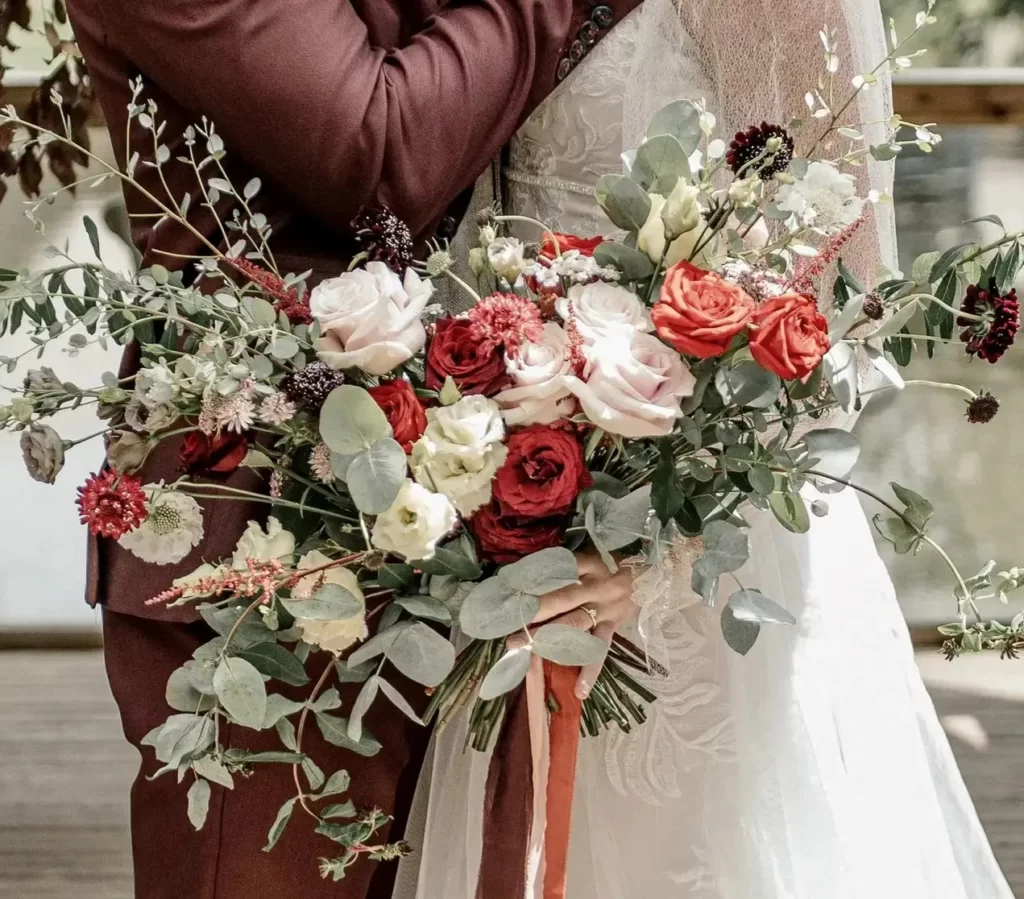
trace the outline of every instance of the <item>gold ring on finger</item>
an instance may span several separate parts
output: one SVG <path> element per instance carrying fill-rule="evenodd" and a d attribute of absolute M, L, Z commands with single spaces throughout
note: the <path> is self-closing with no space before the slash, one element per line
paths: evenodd
<path fill-rule="evenodd" d="M 592 608 L 588 607 L 584 607 L 583 610 L 589 617 L 591 621 L 591 628 L 596 627 L 598 622 L 598 616 L 596 611 Z"/>

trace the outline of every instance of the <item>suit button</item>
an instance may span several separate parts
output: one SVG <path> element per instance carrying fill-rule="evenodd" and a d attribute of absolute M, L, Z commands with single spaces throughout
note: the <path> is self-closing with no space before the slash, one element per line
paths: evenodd
<path fill-rule="evenodd" d="M 578 63 L 583 58 L 587 51 L 587 50 L 584 44 L 581 40 L 576 40 L 571 45 L 568 52 L 569 58 L 574 63 Z"/>
<path fill-rule="evenodd" d="M 565 79 L 570 73 L 575 65 L 569 57 L 563 58 L 559 64 L 556 75 L 558 80 L 561 81 Z"/>
<path fill-rule="evenodd" d="M 592 21 L 587 21 L 581 28 L 579 34 L 579 40 L 583 42 L 586 46 L 591 47 L 596 43 L 600 30 L 597 24 Z"/>
<path fill-rule="evenodd" d="M 604 5 L 594 7 L 591 16 L 592 21 L 601 29 L 609 28 L 614 23 L 614 13 L 611 7 Z"/>
<path fill-rule="evenodd" d="M 439 224 L 437 230 L 437 235 L 443 239 L 450 240 L 454 238 L 458 230 L 458 221 L 453 215 L 446 215 Z"/>

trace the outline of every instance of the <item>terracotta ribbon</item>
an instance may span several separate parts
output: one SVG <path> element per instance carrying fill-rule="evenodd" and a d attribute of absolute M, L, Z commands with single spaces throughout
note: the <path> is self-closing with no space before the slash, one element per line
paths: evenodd
<path fill-rule="evenodd" d="M 476 899 L 565 899 L 571 815 L 580 735 L 582 703 L 574 694 L 579 669 L 560 666 L 535 658 L 523 688 L 510 697 L 508 710 L 491 759 L 485 793 L 482 853 Z"/>

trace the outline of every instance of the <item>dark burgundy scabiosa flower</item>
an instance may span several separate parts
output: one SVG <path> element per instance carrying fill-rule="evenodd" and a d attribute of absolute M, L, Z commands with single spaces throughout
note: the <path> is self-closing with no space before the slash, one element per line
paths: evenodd
<path fill-rule="evenodd" d="M 274 307 L 278 312 L 283 312 L 290 321 L 297 324 L 302 323 L 309 324 L 312 320 L 307 297 L 300 297 L 297 287 L 287 287 L 279 276 L 244 258 L 231 258 L 229 263 L 248 280 L 259 287 L 272 299 Z"/>
<path fill-rule="evenodd" d="M 376 208 L 364 207 L 350 224 L 357 244 L 361 252 L 365 253 L 368 261 L 379 261 L 384 263 L 396 273 L 401 274 L 411 265 L 413 257 L 413 243 L 411 234 L 407 225 L 386 207 Z"/>
<path fill-rule="evenodd" d="M 994 418 L 999 409 L 999 401 L 990 393 L 983 391 L 967 402 L 966 417 L 970 423 L 988 423 Z"/>
<path fill-rule="evenodd" d="M 769 180 L 789 167 L 794 154 L 794 140 L 783 127 L 764 122 L 749 128 L 744 132 L 737 132 L 726 155 L 726 160 L 735 174 L 747 177 L 757 173 L 762 180 Z M 744 172 L 743 168 L 766 152 L 768 143 L 773 138 L 778 138 L 782 143 L 773 155 L 767 155 Z"/>
<path fill-rule="evenodd" d="M 79 509 L 81 522 L 87 525 L 92 534 L 113 539 L 117 539 L 136 528 L 147 518 L 148 512 L 146 495 L 138 478 L 109 469 L 101 474 L 92 474 L 83 486 L 79 487 L 76 503 Z"/>
<path fill-rule="evenodd" d="M 881 320 L 885 314 L 885 308 L 884 303 L 880 296 L 874 292 L 866 296 L 862 308 L 863 314 L 869 319 L 875 321 Z"/>
<path fill-rule="evenodd" d="M 986 289 L 977 284 L 969 286 L 961 307 L 961 313 L 980 317 L 980 321 L 959 317 L 956 324 L 963 329 L 959 338 L 965 343 L 968 355 L 977 356 L 992 363 L 997 362 L 1013 343 L 1020 328 L 1020 312 L 1019 303 L 1015 289 L 1001 295 L 993 281 Z"/>
<path fill-rule="evenodd" d="M 346 382 L 343 374 L 332 369 L 323 362 L 317 361 L 311 363 L 300 370 L 286 376 L 281 383 L 281 389 L 289 399 L 313 411 L 318 411 L 332 390 Z"/>

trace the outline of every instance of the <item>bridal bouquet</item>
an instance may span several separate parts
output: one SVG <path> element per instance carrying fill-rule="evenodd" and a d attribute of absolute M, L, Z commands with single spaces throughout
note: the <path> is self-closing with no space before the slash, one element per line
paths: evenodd
<path fill-rule="evenodd" d="M 415 721 L 440 720 L 469 705 L 471 743 L 485 749 L 533 658 L 566 667 L 605 662 L 579 717 L 584 732 L 641 725 L 658 661 L 631 641 L 554 623 L 531 629 L 542 596 L 580 581 L 579 553 L 656 577 L 684 559 L 692 590 L 713 605 L 729 580 L 721 615 L 723 638 L 736 652 L 750 652 L 762 627 L 795 623 L 778 599 L 736 579 L 748 556 L 745 509 L 769 510 L 790 531 L 803 532 L 828 511 L 828 492 L 848 486 L 869 494 L 883 509 L 873 523 L 898 552 L 937 550 L 951 567 L 958 615 L 945 630 L 949 655 L 992 647 L 1012 656 L 1024 642 L 1024 620 L 983 622 L 975 602 L 1019 587 L 1024 575 L 991 564 L 967 578 L 927 532 L 933 507 L 914 490 L 893 483 L 891 497 L 876 496 L 849 481 L 859 448 L 849 431 L 819 426 L 835 410 L 854 412 L 869 392 L 937 387 L 965 396 L 967 425 L 989 421 L 999 408 L 995 396 L 957 384 L 904 381 L 899 371 L 916 347 L 950 344 L 995 363 L 1018 334 L 1022 234 L 1001 233 L 993 240 L 923 255 L 910 272 L 863 284 L 842 265 L 842 251 L 884 196 L 860 196 L 851 169 L 868 155 L 889 160 L 911 144 L 928 151 L 940 140 L 929 128 L 894 118 L 888 142 L 872 146 L 821 98 L 834 96 L 831 79 L 807 98 L 817 138 L 798 153 L 800 126 L 760 123 L 726 141 L 705 103 L 677 101 L 659 113 L 622 174 L 601 178 L 596 195 L 620 237 L 557 234 L 538 221 L 534 244 L 509 235 L 510 217 L 483 210 L 479 244 L 467 261 L 477 284 L 460 279 L 448 247 L 436 245 L 417 263 L 408 229 L 388 210 L 365 210 L 352 225 L 358 251 L 348 271 L 308 289 L 305 274 L 278 271 L 265 218 L 253 209 L 260 182 L 235 186 L 224 171 L 224 143 L 208 123 L 185 134 L 191 158 L 172 161 L 160 141 L 159 111 L 134 88 L 133 125 L 153 132 L 154 159 L 94 177 L 120 177 L 138 189 L 137 166 L 191 165 L 204 213 L 231 205 L 217 246 L 190 225 L 188 202 L 148 195 L 165 226 L 188 227 L 210 251 L 177 271 L 157 263 L 133 275 L 66 257 L 45 273 L 3 272 L 0 335 L 28 328 L 36 356 L 60 339 L 72 354 L 91 344 L 138 344 L 142 368 L 130 379 L 107 374 L 94 386 L 67 382 L 56 367 L 31 368 L 0 410 L 1 426 L 18 432 L 30 476 L 52 484 L 72 446 L 47 422 L 64 409 L 93 404 L 102 422 L 107 464 L 78 490 L 82 523 L 153 565 L 180 562 L 204 539 L 199 499 L 266 503 L 270 517 L 250 524 L 230 559 L 210 559 L 150 602 L 195 605 L 216 634 L 167 683 L 170 718 L 147 737 L 166 773 L 189 781 L 188 815 L 201 828 L 213 783 L 230 788 L 258 762 L 294 765 L 296 790 L 270 827 L 268 850 L 300 806 L 341 853 L 322 862 L 323 875 L 338 878 L 360 857 L 393 858 L 406 847 L 373 841 L 386 816 L 335 800 L 350 784 L 344 769 L 325 773 L 302 742 L 313 725 L 329 743 L 363 756 L 386 751 L 362 723 L 374 702 L 390 702 Z M 223 743 L 221 722 L 278 733 L 281 751 L 255 754 Z M 170 438 L 179 442 L 180 477 L 146 481 L 146 456 Z M 436 280 L 449 279 L 474 296 L 469 313 L 451 317 L 432 302 Z M 247 492 L 224 482 L 240 466 L 265 474 L 265 491 Z M 394 685 L 393 671 L 424 686 L 430 705 Z M 33 128 L 26 143 L 71 142 L 70 134 Z M 355 703 L 344 709 L 336 683 L 363 683 Z M 275 692 L 275 683 L 301 687 L 315 681 L 303 702 Z M 825 30 L 826 80 L 835 78 L 833 35 Z M 9 134 L 29 126 L 8 109 L 0 126 Z M 907 64 L 895 39 L 891 55 L 874 72 Z M 855 79 L 853 92 L 869 89 L 874 73 Z M 0 358 L 9 374 L 19 369 L 19 358 Z M 84 224 L 99 258 L 96 226 Z"/>

